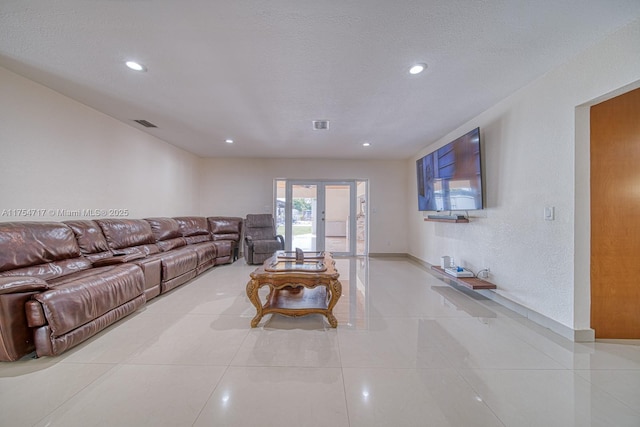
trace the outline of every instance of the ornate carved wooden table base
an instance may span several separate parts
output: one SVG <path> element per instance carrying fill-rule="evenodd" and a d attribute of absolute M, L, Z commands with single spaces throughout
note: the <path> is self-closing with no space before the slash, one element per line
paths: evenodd
<path fill-rule="evenodd" d="M 305 260 L 304 264 L 298 264 L 285 258 L 279 258 L 277 254 L 265 261 L 265 263 L 250 274 L 251 280 L 247 283 L 246 292 L 251 302 L 256 308 L 257 313 L 251 322 L 251 327 L 257 327 L 264 314 L 277 313 L 294 317 L 317 313 L 325 315 L 331 327 L 337 327 L 337 320 L 332 312 L 341 295 L 342 286 L 338 279 L 340 275 L 335 268 L 335 262 L 330 253 L 325 253 L 323 258 L 318 257 Z M 262 286 L 269 286 L 269 293 L 264 303 L 261 302 L 258 292 Z"/>

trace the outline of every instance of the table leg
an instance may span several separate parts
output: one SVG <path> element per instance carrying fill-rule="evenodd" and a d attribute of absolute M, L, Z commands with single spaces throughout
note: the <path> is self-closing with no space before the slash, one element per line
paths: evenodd
<path fill-rule="evenodd" d="M 338 301 L 341 295 L 342 291 L 342 286 L 340 280 L 331 280 L 329 284 L 330 298 L 327 309 L 327 318 L 332 328 L 336 328 L 338 324 L 337 320 L 333 314 L 332 311 L 334 307 Z"/>
<path fill-rule="evenodd" d="M 255 307 L 257 312 L 256 316 L 252 319 L 251 323 L 251 327 L 255 328 L 258 324 L 263 316 L 262 311 L 263 308 L 258 295 L 259 284 L 257 280 L 251 279 L 247 284 L 246 289 L 246 293 L 251 302 Z"/>

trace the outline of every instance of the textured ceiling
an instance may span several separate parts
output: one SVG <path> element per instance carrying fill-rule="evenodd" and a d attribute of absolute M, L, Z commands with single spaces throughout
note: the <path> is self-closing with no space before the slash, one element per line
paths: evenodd
<path fill-rule="evenodd" d="M 122 121 L 198 155 L 224 157 L 304 157 L 365 159 L 406 158 L 619 28 L 640 17 L 640 1 L 636 0 L 283 0 L 0 0 L 0 66 L 3 66 Z M 136 59 L 148 67 L 147 73 L 136 73 L 123 66 L 128 59 Z M 414 77 L 406 72 L 414 62 L 428 63 L 427 71 Z M 329 119 L 329 131 L 313 131 L 312 120 Z M 148 130 L 132 120 L 145 119 L 159 126 Z M 224 144 L 225 138 L 234 138 L 235 144 Z"/>

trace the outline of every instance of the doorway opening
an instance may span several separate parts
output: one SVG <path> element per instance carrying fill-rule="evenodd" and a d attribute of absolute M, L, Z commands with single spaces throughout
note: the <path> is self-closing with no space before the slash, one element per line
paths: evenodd
<path fill-rule="evenodd" d="M 306 251 L 329 251 L 338 256 L 367 255 L 367 202 L 368 182 L 364 180 L 310 180 L 276 179 L 274 183 L 274 215 L 279 233 L 285 237 L 285 249 L 290 250 L 300 248 Z"/>

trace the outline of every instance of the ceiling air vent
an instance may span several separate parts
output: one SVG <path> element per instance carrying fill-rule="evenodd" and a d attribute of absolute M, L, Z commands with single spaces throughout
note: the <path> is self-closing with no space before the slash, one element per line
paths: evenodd
<path fill-rule="evenodd" d="M 141 119 L 139 120 L 134 120 L 134 121 L 143 126 L 149 128 L 156 128 L 158 127 L 154 124 L 146 120 Z"/>
<path fill-rule="evenodd" d="M 329 121 L 327 120 L 315 120 L 311 123 L 313 123 L 313 129 L 316 130 L 327 130 L 329 126 Z"/>

